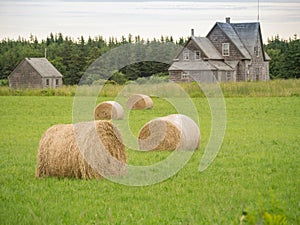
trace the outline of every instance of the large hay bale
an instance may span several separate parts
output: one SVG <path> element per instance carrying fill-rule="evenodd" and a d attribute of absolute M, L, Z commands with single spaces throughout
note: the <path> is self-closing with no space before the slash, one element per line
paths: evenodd
<path fill-rule="evenodd" d="M 127 108 L 130 109 L 149 109 L 153 108 L 153 103 L 152 98 L 146 95 L 140 94 L 136 94 L 129 97 L 129 98 L 127 102 Z"/>
<path fill-rule="evenodd" d="M 200 143 L 200 132 L 199 128 L 195 122 L 190 118 L 184 115 L 180 114 L 174 114 L 168 116 L 154 119 L 150 121 L 143 126 L 139 132 L 138 137 L 138 141 L 139 149 L 148 151 L 163 150 L 194 150 L 198 148 Z"/>
<path fill-rule="evenodd" d="M 112 123 L 108 121 L 97 121 L 93 122 L 86 122 L 77 124 L 57 125 L 53 126 L 47 130 L 40 141 L 38 153 L 38 163 L 36 173 L 36 177 L 45 177 L 49 176 L 60 177 L 71 177 L 87 179 L 94 178 L 101 178 L 102 175 L 109 176 L 123 175 L 126 170 L 126 158 L 125 147 L 122 141 L 120 133 Z"/>
<path fill-rule="evenodd" d="M 123 107 L 118 103 L 114 101 L 106 101 L 97 105 L 94 111 L 94 116 L 95 120 L 108 120 L 112 119 L 117 120 L 123 119 L 124 113 Z"/>

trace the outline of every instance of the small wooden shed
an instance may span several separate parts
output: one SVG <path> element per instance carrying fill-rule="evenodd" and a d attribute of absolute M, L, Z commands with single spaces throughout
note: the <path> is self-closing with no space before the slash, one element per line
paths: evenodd
<path fill-rule="evenodd" d="M 45 58 L 25 58 L 15 69 L 9 76 L 9 86 L 14 89 L 35 88 L 56 88 L 62 86 L 62 81 L 63 75 Z"/>

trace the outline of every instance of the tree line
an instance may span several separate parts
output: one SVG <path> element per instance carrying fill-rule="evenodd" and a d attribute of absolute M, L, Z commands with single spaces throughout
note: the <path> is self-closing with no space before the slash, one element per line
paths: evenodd
<path fill-rule="evenodd" d="M 31 35 L 29 39 L 19 38 L 17 40 L 3 39 L 0 43 L 0 80 L 6 79 L 9 75 L 24 58 L 29 57 L 44 57 L 46 48 L 47 59 L 64 75 L 64 84 L 69 85 L 77 84 L 84 73 L 95 60 L 112 49 L 125 44 L 132 44 L 136 46 L 142 46 L 149 43 L 150 49 L 146 50 L 151 54 L 155 54 L 159 57 L 160 51 L 158 43 L 172 43 L 180 45 L 184 45 L 188 38 L 181 38 L 176 41 L 171 37 L 162 37 L 159 39 L 145 40 L 139 36 L 133 36 L 129 34 L 128 37 L 122 36 L 120 40 L 112 37 L 107 40 L 100 36 L 92 38 L 90 36 L 86 41 L 83 36 L 75 40 L 60 33 L 56 34 L 51 33 L 45 40 L 38 41 L 37 37 Z M 287 40 L 280 39 L 278 36 L 268 40 L 268 42 L 265 46 L 265 50 L 271 58 L 270 67 L 270 75 L 272 79 L 300 78 L 300 41 L 296 36 Z M 119 70 L 110 78 L 118 83 L 123 83 L 129 80 L 135 80 L 142 77 L 148 77 L 155 74 L 159 76 L 167 75 L 169 64 L 150 61 L 140 62 L 125 67 Z M 88 84 L 94 80 L 92 79 L 84 81 Z"/>
<path fill-rule="evenodd" d="M 271 58 L 270 65 L 270 75 L 273 80 L 278 78 L 282 79 L 295 78 L 300 78 L 300 39 L 298 39 L 296 35 L 288 40 L 282 40 L 278 35 L 268 40 L 268 44 L 264 46 L 267 53 Z"/>
<path fill-rule="evenodd" d="M 145 40 L 139 36 L 133 36 L 129 34 L 127 38 L 123 36 L 120 40 L 112 37 L 106 40 L 101 36 L 99 36 L 85 40 L 83 36 L 75 40 L 67 36 L 64 37 L 61 33 L 55 34 L 51 34 L 45 39 L 47 40 L 38 41 L 37 37 L 31 36 L 29 40 L 23 38 L 19 38 L 16 40 L 5 39 L 0 42 L 0 79 L 6 79 L 9 75 L 24 58 L 29 57 L 44 57 L 46 48 L 47 59 L 64 75 L 64 84 L 69 85 L 77 84 L 84 73 L 95 60 L 109 51 L 121 45 L 127 44 L 144 45 L 145 43 L 154 45 L 160 43 L 175 43 L 181 45 L 183 45 L 186 39 L 182 38 L 175 42 L 174 42 L 173 37 L 162 37 L 159 39 Z M 135 65 L 128 66 L 117 73 L 114 77 L 118 83 L 129 80 L 134 80 L 140 77 L 147 77 L 160 72 L 167 72 L 168 65 L 162 63 L 148 62 L 142 62 Z M 153 54 L 159 54 L 153 50 Z"/>

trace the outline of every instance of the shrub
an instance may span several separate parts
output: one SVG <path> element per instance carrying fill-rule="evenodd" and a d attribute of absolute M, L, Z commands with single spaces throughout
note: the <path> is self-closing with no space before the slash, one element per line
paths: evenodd
<path fill-rule="evenodd" d="M 125 76 L 122 72 L 116 71 L 115 73 L 114 71 L 112 78 L 111 76 L 111 81 L 115 81 L 116 83 L 121 85 L 125 84 L 127 80 Z"/>
<path fill-rule="evenodd" d="M 8 79 L 0 79 L 0 85 L 1 87 L 8 86 L 9 86 L 9 82 Z"/>

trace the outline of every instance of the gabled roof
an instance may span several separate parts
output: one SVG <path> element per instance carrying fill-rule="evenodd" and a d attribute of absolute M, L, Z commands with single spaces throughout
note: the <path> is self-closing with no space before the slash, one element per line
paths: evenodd
<path fill-rule="evenodd" d="M 42 77 L 50 77 L 61 78 L 64 76 L 45 58 L 25 58 L 25 61 L 29 63 Z"/>
<path fill-rule="evenodd" d="M 196 37 L 192 36 L 191 38 L 198 46 L 204 53 L 209 59 L 221 60 L 224 59 L 222 56 L 211 42 L 208 38 L 204 37 Z"/>
<path fill-rule="evenodd" d="M 209 33 L 207 36 L 213 31 L 217 25 L 234 44 L 245 58 L 246 59 L 251 59 L 251 56 L 255 55 L 254 54 L 254 47 L 255 47 L 258 40 L 259 38 L 261 43 L 263 43 L 262 38 L 260 26 L 260 22 L 246 23 L 225 23 L 217 22 L 213 28 Z M 268 61 L 271 59 L 270 58 L 264 50 L 263 50 L 264 54 L 264 60 Z"/>
<path fill-rule="evenodd" d="M 251 56 L 248 51 L 243 42 L 240 38 L 239 36 L 232 25 L 234 24 L 230 23 L 225 23 L 217 22 L 213 29 L 212 30 L 217 26 L 222 30 L 225 34 L 232 42 L 237 48 L 241 53 L 245 59 L 251 59 Z"/>
<path fill-rule="evenodd" d="M 255 47 L 259 37 L 261 43 L 263 43 L 260 26 L 260 24 L 259 22 L 256 22 L 252 23 L 231 23 L 232 26 L 251 55 L 254 55 L 254 45 Z M 264 60 L 266 61 L 270 61 L 270 57 L 268 55 L 264 50 L 263 46 L 262 45 L 262 49 L 264 53 Z"/>
<path fill-rule="evenodd" d="M 260 33 L 259 34 L 260 28 L 260 27 L 259 23 L 255 22 L 256 23 L 232 23 L 230 24 L 243 43 L 246 48 L 251 55 L 254 55 L 254 47 L 256 44 L 258 40 Z"/>

